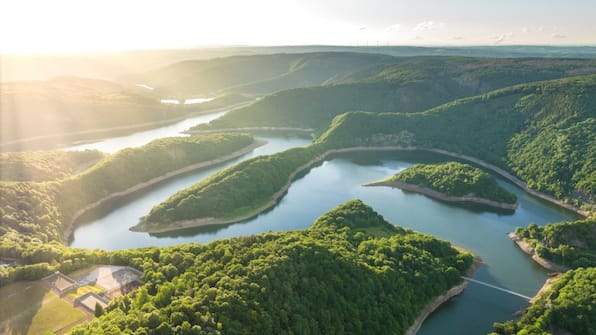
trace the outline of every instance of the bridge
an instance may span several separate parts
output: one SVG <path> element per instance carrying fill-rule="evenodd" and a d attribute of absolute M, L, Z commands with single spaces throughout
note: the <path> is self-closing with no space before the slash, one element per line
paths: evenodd
<path fill-rule="evenodd" d="M 468 277 L 462 276 L 461 278 L 467 281 L 479 284 L 488 287 L 507 293 L 516 296 L 520 297 L 527 300 L 531 300 L 533 298 L 517 292 L 500 287 L 487 283 L 473 279 Z"/>

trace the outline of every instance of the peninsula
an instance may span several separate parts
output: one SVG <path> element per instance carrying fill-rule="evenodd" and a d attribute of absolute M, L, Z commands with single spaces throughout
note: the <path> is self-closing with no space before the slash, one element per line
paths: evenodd
<path fill-rule="evenodd" d="M 449 162 L 441 164 L 417 164 L 386 179 L 368 184 L 364 186 L 383 186 L 396 187 L 407 191 L 419 193 L 446 202 L 469 203 L 479 204 L 499 209 L 514 210 L 518 207 L 517 197 L 498 185 L 495 180 L 487 173 L 479 169 L 466 164 L 454 162 Z"/>

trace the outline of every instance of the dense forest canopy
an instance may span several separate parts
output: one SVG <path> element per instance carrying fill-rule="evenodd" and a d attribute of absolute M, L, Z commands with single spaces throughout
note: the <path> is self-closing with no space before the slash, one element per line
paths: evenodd
<path fill-rule="evenodd" d="M 123 251 L 118 253 L 130 264 L 143 269 L 145 284 L 141 289 L 112 303 L 104 315 L 94 322 L 74 328 L 70 334 L 122 333 L 145 334 L 155 331 L 164 334 L 327 334 L 343 333 L 358 334 L 404 333 L 427 303 L 459 282 L 472 263 L 472 256 L 455 250 L 449 243 L 391 225 L 361 201 L 349 201 L 323 215 L 306 231 L 272 233 L 215 241 L 205 245 L 190 244 L 167 248 Z"/>
<path fill-rule="evenodd" d="M 518 84 L 541 80 L 554 79 L 582 74 L 596 73 L 596 60 L 558 59 L 506 59 L 451 57 L 413 57 L 411 58 L 397 58 L 391 63 L 372 64 L 341 73 L 327 81 L 324 86 L 299 88 L 280 92 L 268 96 L 251 105 L 232 112 L 206 125 L 200 125 L 196 129 L 210 129 L 252 126 L 284 126 L 313 128 L 321 132 L 325 130 L 336 115 L 352 111 L 413 113 L 420 112 L 456 99 L 482 94 L 498 89 Z"/>
<path fill-rule="evenodd" d="M 478 168 L 473 167 L 467 164 L 455 162 L 448 162 L 440 164 L 417 164 L 398 173 L 386 179 L 385 181 L 395 181 L 425 187 L 442 193 L 451 196 L 461 197 L 466 196 L 474 196 L 499 202 L 503 202 L 513 204 L 517 202 L 517 197 L 512 193 L 504 189 L 497 184 L 494 178 L 487 173 Z"/>
<path fill-rule="evenodd" d="M 579 334 L 592 335 L 596 334 L 596 314 L 594 310 L 594 302 L 596 298 L 596 267 L 574 269 L 567 272 L 554 282 L 549 290 L 542 294 L 540 298 L 528 308 L 519 321 L 511 321 L 495 324 L 495 334 L 504 335 L 522 334 L 533 335 L 556 334 Z"/>
<path fill-rule="evenodd" d="M 93 164 L 103 157 L 102 153 L 98 151 L 85 150 L 87 151 L 49 151 L 27 152 L 12 152 L 0 153 L 0 181 L 33 181 L 37 182 L 61 179 L 80 172 Z"/>
<path fill-rule="evenodd" d="M 542 227 L 535 224 L 531 224 L 524 228 L 520 227 L 516 229 L 517 235 L 529 243 L 540 257 L 544 258 L 568 268 L 585 267 L 592 267 L 596 266 L 596 220 L 592 218 L 577 221 L 553 223 Z"/>
<path fill-rule="evenodd" d="M 474 157 L 513 172 L 527 183 L 529 187 L 579 205 L 585 205 L 588 211 L 593 204 L 593 192 L 595 179 L 596 145 L 596 76 L 592 75 L 520 85 L 492 92 L 488 94 L 454 101 L 422 113 L 411 114 L 387 113 L 382 114 L 358 112 L 344 114 L 335 118 L 331 127 L 317 141 L 333 147 L 402 145 L 442 149 Z"/>
<path fill-rule="evenodd" d="M 254 137 L 247 134 L 214 134 L 208 135 L 174 138 L 156 140 L 142 147 L 123 150 L 115 154 L 107 156 L 90 168 L 81 173 L 57 181 L 45 182 L 0 182 L 0 257 L 20 258 L 27 248 L 37 248 L 41 245 L 28 243 L 33 241 L 48 243 L 52 242 L 63 243 L 68 236 L 63 235 L 73 224 L 72 220 L 78 211 L 93 203 L 118 192 L 123 192 L 131 188 L 174 171 L 196 164 L 203 163 L 244 150 L 255 143 Z"/>
<path fill-rule="evenodd" d="M 330 128 L 310 146 L 291 150 L 268 157 L 258 157 L 221 171 L 214 176 L 174 195 L 153 209 L 145 221 L 166 223 L 201 218 L 242 218 L 242 214 L 253 213 L 275 198 L 301 166 L 330 150 L 354 147 L 384 147 L 391 146 L 441 149 L 477 158 L 516 174 L 532 188 L 576 205 L 582 205 L 587 212 L 592 209 L 596 154 L 595 122 L 596 76 L 592 75 L 520 85 L 495 91 L 484 95 L 458 100 L 421 113 L 380 113 L 353 112 L 343 114 L 335 118 Z M 565 154 L 552 155 L 546 154 L 559 149 L 549 144 L 555 139 L 565 145 L 560 147 Z M 570 134 L 570 128 L 588 136 L 580 138 L 576 136 L 562 137 L 564 133 Z"/>
<path fill-rule="evenodd" d="M 129 125 L 188 116 L 192 112 L 226 106 L 253 99 L 240 93 L 263 94 L 279 91 L 198 129 L 252 126 L 312 127 L 322 134 L 312 145 L 238 163 L 175 195 L 150 211 L 144 222 L 160 225 L 206 217 L 232 219 L 254 214 L 278 200 L 290 182 L 332 151 L 355 147 L 403 147 L 436 148 L 481 159 L 516 175 L 534 189 L 580 207 L 593 214 L 596 179 L 596 61 L 592 59 L 507 59 L 452 57 L 395 57 L 348 52 L 346 53 L 280 54 L 182 62 L 121 79 L 120 83 L 73 77 L 1 84 L 1 142 L 37 136 L 68 136 L 68 132 Z M 94 264 L 130 265 L 142 270 L 145 283 L 138 291 L 115 300 L 101 317 L 72 330 L 72 334 L 125 333 L 194 334 L 403 333 L 426 304 L 458 282 L 471 266 L 472 257 L 439 240 L 391 225 L 361 201 L 350 201 L 323 215 L 305 231 L 270 233 L 198 244 L 116 251 L 73 249 L 64 245 L 79 211 L 89 205 L 187 167 L 243 151 L 258 143 L 248 134 L 215 135 L 156 140 L 148 145 L 105 156 L 97 152 L 0 153 L 0 259 L 17 260 L 17 266 L 0 267 L 0 285 L 22 280 L 36 280 L 56 270 L 68 272 Z M 531 224 L 516 231 L 544 258 L 572 268 L 517 321 L 494 325 L 497 334 L 541 334 L 563 330 L 578 334 L 594 334 L 596 223 L 591 219 L 540 226 Z M 220 96 L 198 108 L 159 104 L 159 94 L 172 94 L 172 98 Z M 480 180 L 481 190 L 490 190 L 486 178 L 473 171 L 470 178 Z M 400 48 L 400 54 L 449 52 Z M 487 50 L 474 48 L 453 52 L 481 54 Z M 501 55 L 517 55 L 516 47 L 507 47 Z M 139 83 L 155 86 L 154 91 L 130 86 Z M 457 177 L 461 166 L 443 176 Z M 461 192 L 459 183 L 447 192 Z"/>

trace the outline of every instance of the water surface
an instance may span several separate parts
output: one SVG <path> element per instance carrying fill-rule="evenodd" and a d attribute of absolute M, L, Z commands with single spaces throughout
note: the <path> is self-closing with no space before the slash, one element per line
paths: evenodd
<path fill-rule="evenodd" d="M 530 296 L 535 294 L 547 278 L 547 272 L 535 264 L 510 241 L 506 234 L 516 227 L 534 223 L 539 225 L 576 218 L 573 214 L 531 196 L 503 180 L 498 179 L 500 184 L 517 195 L 521 204 L 514 214 L 507 215 L 470 208 L 463 208 L 443 203 L 420 195 L 386 187 L 362 187 L 366 183 L 385 178 L 417 162 L 443 161 L 447 158 L 426 153 L 370 153 L 356 154 L 352 153 L 330 158 L 293 183 L 291 187 L 275 208 L 248 221 L 224 226 L 204 227 L 157 235 L 130 232 L 127 228 L 133 225 L 154 206 L 178 190 L 206 177 L 221 167 L 194 173 L 163 184 L 122 204 L 104 216 L 76 230 L 72 246 L 90 248 L 117 249 L 147 246 L 164 246 L 190 242 L 206 243 L 215 239 L 255 234 L 270 231 L 284 231 L 308 228 L 319 215 L 350 199 L 361 199 L 393 223 L 441 238 L 468 249 L 482 257 L 486 265 L 477 272 L 475 278 Z M 513 313 L 526 306 L 524 299 L 471 283 L 463 294 L 444 305 L 426 321 L 418 334 L 482 334 L 490 331 L 493 322 L 509 320 Z M 309 141 L 292 138 L 282 139 L 268 138 L 272 147 L 265 147 L 248 155 L 248 157 L 297 145 L 305 145 Z"/>

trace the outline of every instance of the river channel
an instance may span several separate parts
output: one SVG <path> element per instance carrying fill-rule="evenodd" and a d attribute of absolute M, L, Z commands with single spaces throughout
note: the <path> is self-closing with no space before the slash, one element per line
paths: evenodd
<path fill-rule="evenodd" d="M 468 249 L 480 256 L 486 264 L 476 274 L 474 278 L 530 296 L 535 294 L 547 278 L 547 272 L 535 264 L 529 257 L 522 253 L 506 235 L 516 227 L 534 223 L 541 225 L 551 222 L 576 219 L 574 214 L 533 197 L 498 177 L 498 182 L 518 196 L 520 205 L 514 214 L 495 213 L 477 208 L 463 208 L 442 203 L 424 196 L 386 187 L 362 187 L 366 183 L 385 178 L 418 162 L 434 162 L 447 161 L 446 157 L 424 153 L 383 152 L 379 153 L 351 153 L 329 158 L 295 181 L 286 194 L 273 209 L 244 222 L 223 226 L 197 228 L 179 232 L 156 235 L 129 231 L 150 209 L 177 191 L 193 184 L 235 162 L 259 155 L 274 153 L 293 147 L 308 145 L 310 138 L 275 135 L 259 135 L 258 138 L 268 140 L 267 144 L 231 162 L 175 178 L 91 213 L 74 232 L 73 247 L 98 248 L 109 250 L 147 246 L 164 246 L 192 242 L 206 243 L 216 239 L 247 235 L 270 231 L 284 231 L 308 228 L 319 215 L 350 199 L 361 199 L 393 223 L 441 238 Z M 418 334 L 485 334 L 491 330 L 492 323 L 511 319 L 513 313 L 527 305 L 527 300 L 472 283 L 462 294 L 443 305 L 427 319 Z M 144 131 L 143 138 L 151 137 Z"/>

